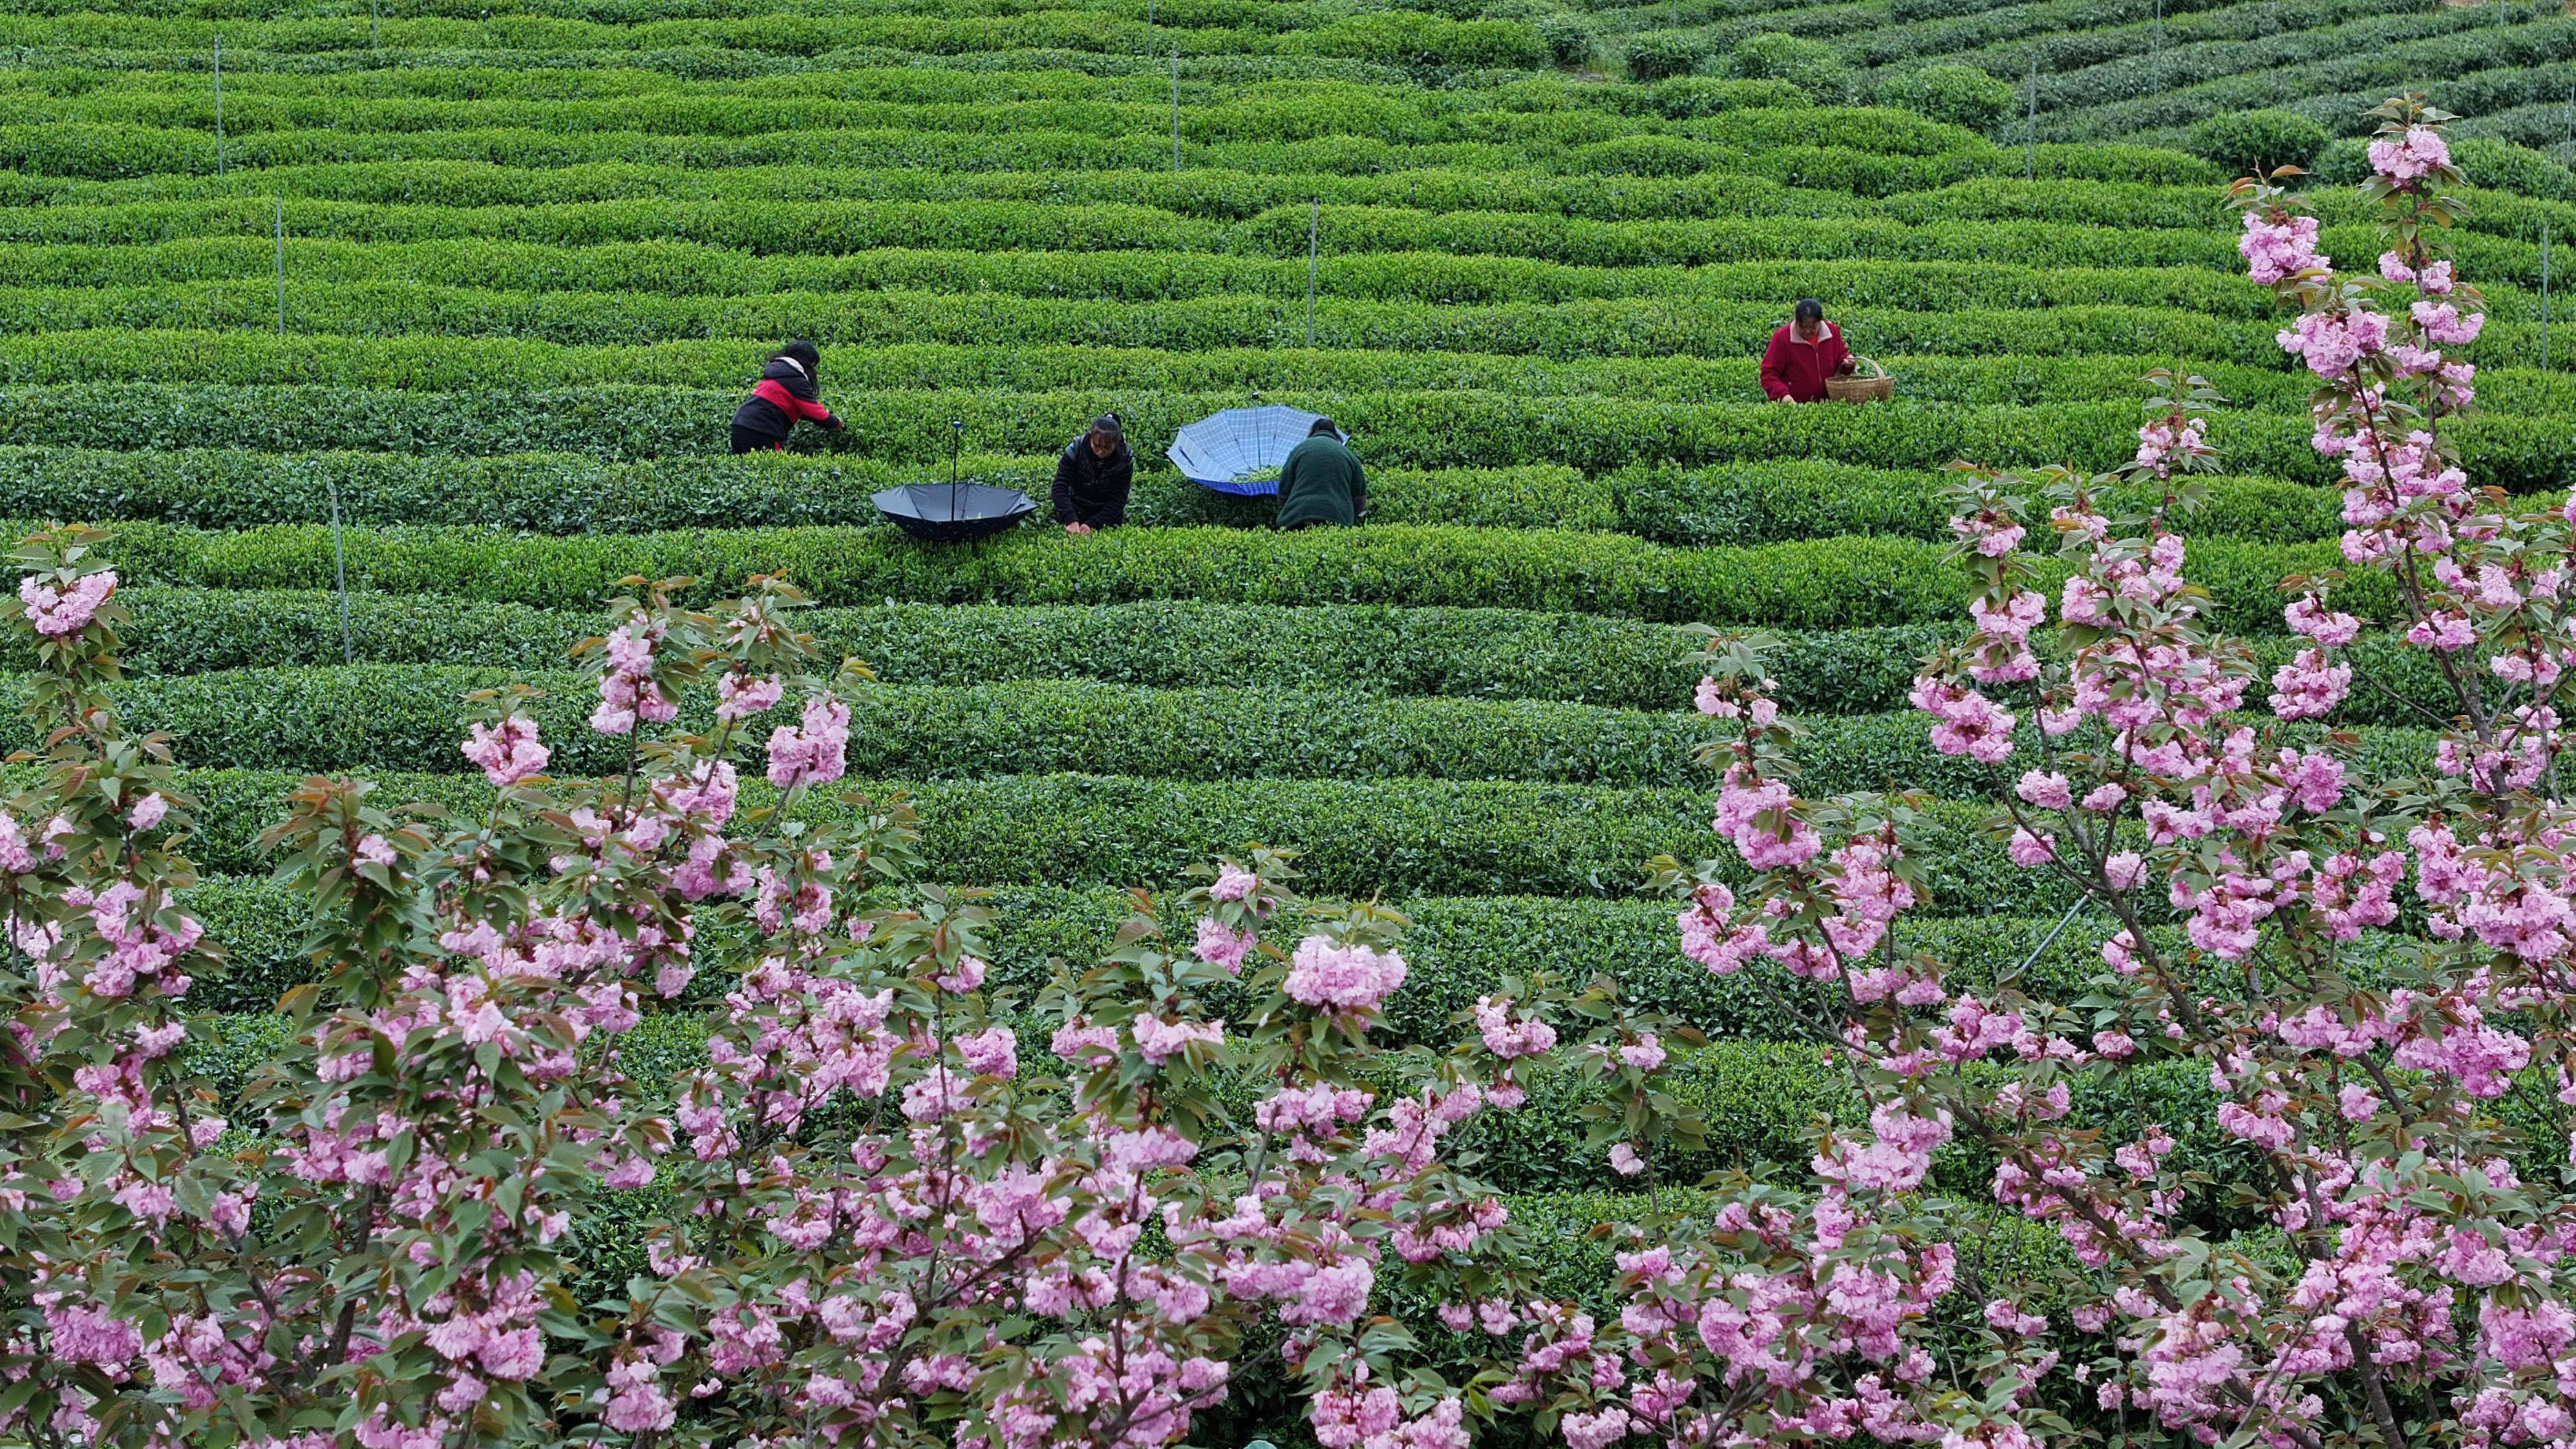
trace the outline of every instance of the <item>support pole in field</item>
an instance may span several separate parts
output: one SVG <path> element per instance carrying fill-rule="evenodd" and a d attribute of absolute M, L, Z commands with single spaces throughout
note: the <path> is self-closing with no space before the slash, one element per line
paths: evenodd
<path fill-rule="evenodd" d="M 341 625 L 344 647 L 344 664 L 354 664 L 354 648 L 347 588 L 340 500 L 335 479 L 327 482 L 330 503 L 335 555 L 335 568 Z"/>
<path fill-rule="evenodd" d="M 214 35 L 213 58 L 214 111 L 216 154 L 219 176 L 225 170 L 221 72 L 221 51 L 220 32 Z"/>
<path fill-rule="evenodd" d="M 1320 200 L 1310 201 L 1309 270 L 1306 300 L 1306 346 L 1311 350 L 1314 345 L 1314 318 L 1317 270 Z"/>
<path fill-rule="evenodd" d="M 2164 34 L 2162 18 L 2162 0 L 2156 0 L 2154 11 L 2154 27 L 2152 37 L 2152 64 L 2154 80 L 2154 94 L 2161 99 L 2163 78 L 2162 65 L 2162 49 Z"/>
<path fill-rule="evenodd" d="M 2544 220 L 2541 232 L 2540 263 L 2541 272 L 2540 309 L 2540 366 L 2546 371 L 2549 366 L 2551 256 L 2551 234 L 2549 224 Z"/>
<path fill-rule="evenodd" d="M 2028 96 L 2028 112 L 2026 126 L 2025 163 L 2025 181 L 2035 179 L 2035 145 L 2037 118 L 2036 80 L 2037 76 L 2037 59 L 2034 51 L 2031 61 L 2027 86 Z"/>
<path fill-rule="evenodd" d="M 1179 54 L 1178 45 L 1172 48 L 1172 84 L 1171 88 L 1172 106 L 1173 170 L 1177 176 L 1181 168 L 1181 144 L 1179 99 L 1180 95 Z"/>
<path fill-rule="evenodd" d="M 277 329 L 281 339 L 286 333 L 286 278 L 283 224 L 283 200 L 281 194 L 276 201 L 275 224 L 275 242 L 277 301 Z"/>

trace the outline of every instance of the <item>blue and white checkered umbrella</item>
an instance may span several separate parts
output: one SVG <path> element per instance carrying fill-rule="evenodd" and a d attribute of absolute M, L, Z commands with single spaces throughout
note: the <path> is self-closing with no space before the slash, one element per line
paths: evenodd
<path fill-rule="evenodd" d="M 1245 496 L 1274 495 L 1278 489 L 1277 470 L 1292 449 L 1305 440 L 1322 415 L 1283 405 L 1265 405 L 1224 410 L 1179 429 L 1166 455 L 1185 478 L 1217 491 Z"/>

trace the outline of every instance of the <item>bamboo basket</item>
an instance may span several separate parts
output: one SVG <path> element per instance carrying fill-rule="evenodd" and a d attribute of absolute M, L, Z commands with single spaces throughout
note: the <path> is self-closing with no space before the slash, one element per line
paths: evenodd
<path fill-rule="evenodd" d="M 1853 375 L 1831 377 L 1826 380 L 1827 393 L 1830 399 L 1854 403 L 1885 401 L 1892 398 L 1894 390 L 1893 378 L 1873 359 L 1855 355 L 1852 359 L 1856 370 Z"/>

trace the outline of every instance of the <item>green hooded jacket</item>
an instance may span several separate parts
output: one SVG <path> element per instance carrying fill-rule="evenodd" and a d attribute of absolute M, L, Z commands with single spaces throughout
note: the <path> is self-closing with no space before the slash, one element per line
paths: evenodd
<path fill-rule="evenodd" d="M 1353 525 L 1365 505 L 1365 478 L 1361 463 L 1342 440 L 1329 435 L 1316 435 L 1299 444 L 1285 459 L 1280 480 L 1277 526 L 1283 529 L 1305 524 Z"/>

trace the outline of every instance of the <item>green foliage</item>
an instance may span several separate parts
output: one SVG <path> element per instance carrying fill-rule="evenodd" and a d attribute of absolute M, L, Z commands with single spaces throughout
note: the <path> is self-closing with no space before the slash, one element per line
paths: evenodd
<path fill-rule="evenodd" d="M 1299 605 L 1348 603 L 1496 607 L 1801 629 L 1923 622 L 1960 618 L 1965 586 L 1935 544 L 1885 537 L 1839 537 L 1744 548 L 1671 548 L 1622 535 L 1395 526 L 1282 533 L 1213 528 L 1120 528 L 1080 539 L 1025 528 L 973 547 L 925 548 L 889 528 L 749 529 L 544 539 L 428 525 L 346 530 L 337 544 L 328 526 L 282 526 L 217 533 L 140 522 L 121 529 L 109 552 L 133 582 L 226 589 L 330 588 L 344 566 L 351 587 L 548 607 L 566 599 L 603 597 L 628 575 L 728 580 L 781 571 L 820 602 L 1099 604 L 1155 599 Z M 2194 547 L 2194 574 L 2212 593 L 2209 617 L 2223 629 L 2265 633 L 2280 630 L 2277 579 L 2332 566 L 2334 545 L 2209 542 Z M 2394 595 L 2383 579 L 2359 577 L 2340 596 L 2346 608 L 2369 615 L 2393 609 Z M 2057 564 L 2041 570 L 2053 589 Z"/>
<path fill-rule="evenodd" d="M 1548 59 L 1550 46 L 1532 26 L 1512 21 L 1490 20 L 1461 21 L 1409 10 L 1384 10 L 1350 17 L 1293 38 L 1296 47 L 1309 53 L 1411 65 L 1476 66 L 1531 66 Z"/>
<path fill-rule="evenodd" d="M 868 778 L 959 778 L 1061 773 L 1176 780 L 1295 779 L 1499 780 L 1617 786 L 1686 786 L 1707 780 L 1692 755 L 1712 731 L 1692 710 L 1635 711 L 1564 702 L 1366 695 L 1346 688 L 1150 690 L 1072 679 L 969 686 L 879 686 L 853 692 L 850 769 Z M 610 774 L 623 767 L 626 744 L 582 728 L 596 697 L 577 674 L 373 665 L 228 672 L 129 682 L 110 695 L 132 729 L 169 732 L 182 759 L 245 768 L 308 772 L 466 772 L 457 744 L 467 695 L 519 684 L 537 691 L 524 708 L 552 744 L 557 773 Z M 1917 790 L 1962 799 L 1980 798 L 2001 783 L 1992 768 L 1932 751 L 1920 721 L 1909 714 L 1850 714 L 1803 719 L 1802 788 L 1816 795 L 1871 789 Z M 2430 769 L 2431 740 L 2420 731 L 2361 727 L 2352 744 L 2359 756 L 2394 775 Z M 27 749 L 40 743 L 27 725 L 0 725 L 0 745 Z M 694 728 L 712 729 L 712 718 L 688 714 Z"/>
<path fill-rule="evenodd" d="M 2015 95 L 2012 85 L 1972 66 L 1944 64 L 1901 73 L 1879 83 L 1873 96 L 1878 104 L 1911 110 L 1931 119 L 1981 132 L 1991 130 L 2013 115 Z"/>
<path fill-rule="evenodd" d="M 1572 67 L 1589 66 L 1599 51 L 1602 38 L 1597 27 L 1585 17 L 1565 12 L 1554 12 L 1536 18 L 1531 24 L 1552 61 L 1561 66 Z"/>
<path fill-rule="evenodd" d="M 1852 84 L 1852 70 L 1834 45 L 1777 31 L 1755 34 L 1735 44 L 1726 61 L 1728 73 L 1738 78 L 1787 81 L 1823 105 L 1840 104 L 1847 100 Z"/>
<path fill-rule="evenodd" d="M 1120 886 L 1171 878 L 1212 853 L 1244 855 L 1256 844 L 1294 845 L 1313 890 L 1336 894 L 1501 894 L 1627 897 L 1643 888 L 1645 861 L 1662 852 L 1714 857 L 1704 789 L 1620 789 L 1494 781 L 1371 781 L 1255 780 L 1206 782 L 1058 775 L 922 782 L 855 782 L 851 788 L 874 799 L 904 793 L 921 812 L 927 878 L 981 883 Z M 1936 850 L 1931 914 L 2062 909 L 2069 902 L 2059 884 L 2012 864 L 1983 830 L 1986 807 L 1964 803 L 1935 806 L 1929 836 Z M 256 874 L 272 865 L 254 843 L 300 774 L 209 769 L 188 775 L 186 785 L 206 802 L 190 854 L 211 874 Z M 489 789 L 479 777 L 385 773 L 378 797 L 477 813 L 489 808 Z M 815 821 L 839 820 L 853 807 L 817 800 L 806 807 Z M 746 781 L 746 804 L 772 799 L 765 785 Z"/>
<path fill-rule="evenodd" d="M 1629 41 L 1625 53 L 1625 67 L 1630 78 L 1640 82 L 1657 82 L 1696 74 L 1710 59 L 1706 48 L 1689 37 L 1678 35 L 1651 35 Z"/>
<path fill-rule="evenodd" d="M 2211 116 L 2195 125 L 2188 136 L 2191 151 L 2238 174 L 2257 172 L 2267 174 L 2282 166 L 2308 167 L 2325 147 L 2329 136 L 2324 127 L 2307 117 L 2288 111 L 2259 110 Z"/>

